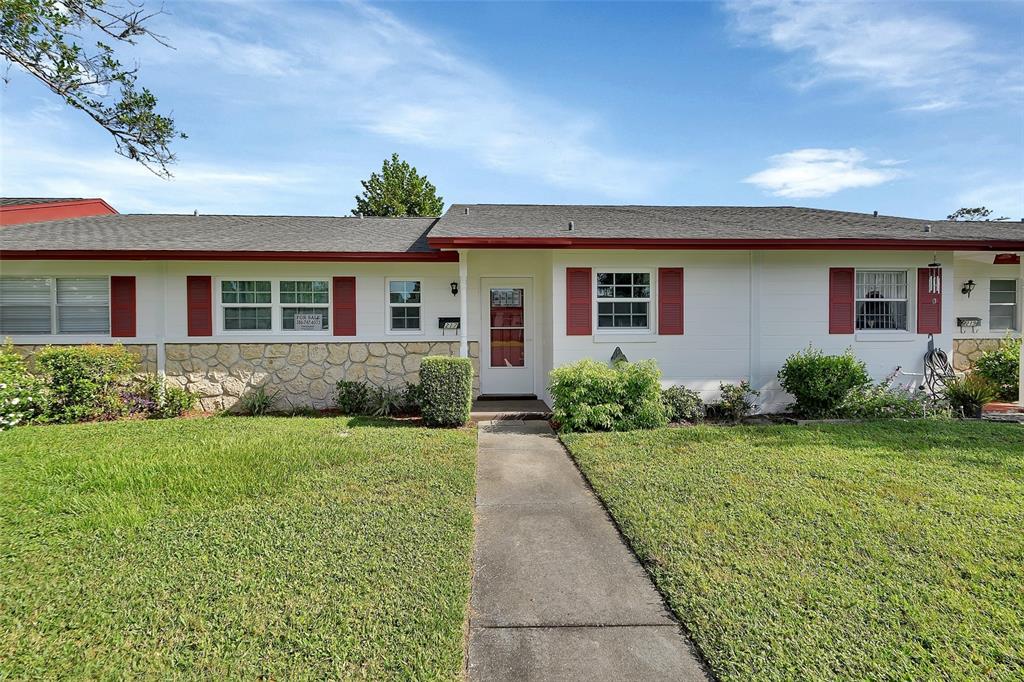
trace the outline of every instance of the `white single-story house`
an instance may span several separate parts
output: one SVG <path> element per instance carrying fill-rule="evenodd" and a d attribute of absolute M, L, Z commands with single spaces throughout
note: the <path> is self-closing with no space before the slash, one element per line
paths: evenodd
<path fill-rule="evenodd" d="M 946 352 L 962 370 L 979 352 L 1022 330 L 1024 223 L 935 221 L 792 207 L 699 207 L 455 204 L 440 218 L 398 218 L 110 214 L 0 227 L 0 335 L 29 355 L 45 344 L 122 343 L 137 350 L 147 370 L 158 371 L 198 392 L 206 409 L 229 408 L 245 391 L 269 383 L 294 405 L 330 406 L 337 379 L 365 379 L 379 384 L 416 381 L 422 356 L 446 352 L 475 358 L 478 394 L 547 396 L 547 375 L 553 367 L 583 358 L 609 360 L 617 347 L 631 360 L 657 359 L 666 383 L 687 385 L 714 399 L 720 382 L 748 380 L 760 391 L 763 410 L 782 409 L 788 402 L 775 377 L 786 356 L 810 344 L 834 353 L 851 347 L 878 380 L 901 368 L 898 382 L 919 385 L 929 344 Z"/>

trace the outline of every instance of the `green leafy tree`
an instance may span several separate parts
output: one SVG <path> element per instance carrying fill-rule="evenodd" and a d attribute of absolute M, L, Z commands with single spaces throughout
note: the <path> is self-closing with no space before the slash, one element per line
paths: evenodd
<path fill-rule="evenodd" d="M 147 29 L 146 22 L 161 12 L 148 12 L 133 3 L 125 7 L 100 0 L 0 0 L 0 52 L 9 64 L 20 68 L 38 79 L 70 106 L 84 112 L 114 137 L 117 153 L 138 162 L 159 176 L 171 177 L 168 166 L 176 160 L 169 147 L 173 139 L 187 136 L 177 130 L 173 118 L 156 113 L 157 98 L 147 89 L 136 85 L 136 68 L 127 68 L 120 63 L 108 42 L 133 45 L 139 37 L 146 36 L 166 46 L 164 39 Z"/>
<path fill-rule="evenodd" d="M 436 195 L 436 188 L 424 175 L 420 175 L 415 167 L 399 159 L 398 153 L 393 153 L 390 160 L 385 160 L 380 173 L 372 172 L 368 180 L 360 182 L 364 189 L 361 195 L 355 197 L 357 207 L 352 210 L 353 215 L 361 215 L 382 217 L 425 216 L 440 216 L 444 208 L 443 197 Z"/>
<path fill-rule="evenodd" d="M 998 221 L 1007 220 L 1008 218 L 1004 216 L 995 218 L 991 218 L 993 211 L 983 206 L 970 208 L 964 207 L 958 209 L 951 214 L 947 216 L 947 220 L 958 221 Z"/>

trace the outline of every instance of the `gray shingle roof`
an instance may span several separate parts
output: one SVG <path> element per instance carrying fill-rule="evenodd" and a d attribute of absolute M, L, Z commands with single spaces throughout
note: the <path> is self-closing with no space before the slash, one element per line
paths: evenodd
<path fill-rule="evenodd" d="M 433 250 L 426 243 L 426 233 L 437 218 L 378 218 L 338 217 L 174 215 L 121 214 L 92 216 L 44 222 L 27 223 L 0 228 L 0 253 L 5 250 L 70 250 L 301 252 L 352 252 L 425 253 Z"/>
<path fill-rule="evenodd" d="M 928 220 L 796 207 L 657 206 L 453 204 L 431 231 L 430 238 L 511 238 L 634 239 L 681 239 L 778 240 L 822 239 L 1018 241 L 1024 243 L 1024 224 L 1017 222 L 955 222 L 943 220 Z M 575 226 L 571 232 L 568 227 L 571 220 Z M 931 225 L 931 232 L 926 232 L 925 225 Z"/>
<path fill-rule="evenodd" d="M 0 197 L 0 206 L 13 206 L 30 205 L 76 201 L 83 201 L 83 198 L 26 198 Z"/>

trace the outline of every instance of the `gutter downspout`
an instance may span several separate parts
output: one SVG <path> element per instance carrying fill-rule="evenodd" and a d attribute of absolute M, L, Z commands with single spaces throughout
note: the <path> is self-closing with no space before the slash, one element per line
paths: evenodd
<path fill-rule="evenodd" d="M 459 281 L 460 303 L 459 348 L 459 353 L 460 357 L 469 358 L 468 337 L 468 252 L 463 249 L 458 251 L 459 259 Z"/>
<path fill-rule="evenodd" d="M 158 328 L 157 345 L 157 373 L 161 380 L 161 387 L 166 379 L 166 346 L 165 348 L 166 330 L 167 290 L 167 261 L 163 261 L 160 268 L 161 292 L 159 311 L 160 322 Z"/>
<path fill-rule="evenodd" d="M 1019 367 L 1019 377 L 1018 402 L 1022 409 L 1024 409 L 1024 330 L 1021 334 L 1022 341 L 1020 350 Z M 1020 281 L 1024 281 L 1024 257 L 1021 260 L 1019 277 Z M 1020 308 L 1022 307 L 1018 301 L 1018 327 L 1024 328 L 1024 324 L 1020 324 L 1021 316 Z M 1020 290 L 1021 284 L 1018 282 L 1018 293 Z"/>
<path fill-rule="evenodd" d="M 764 388 L 758 384 L 761 380 L 760 335 L 761 326 L 760 313 L 761 300 L 760 295 L 762 268 L 762 252 L 750 250 L 749 255 L 749 318 L 748 322 L 749 366 L 749 382 L 756 391 Z"/>

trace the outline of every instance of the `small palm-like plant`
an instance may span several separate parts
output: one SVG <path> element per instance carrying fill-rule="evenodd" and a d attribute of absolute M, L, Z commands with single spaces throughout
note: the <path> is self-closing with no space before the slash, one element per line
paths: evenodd
<path fill-rule="evenodd" d="M 952 409 L 953 413 L 965 417 L 980 418 L 983 406 L 994 401 L 998 396 L 998 387 L 988 379 L 978 374 L 971 373 L 962 376 L 947 382 L 945 389 L 945 397 Z"/>
<path fill-rule="evenodd" d="M 270 413 L 277 403 L 278 395 L 276 391 L 270 391 L 264 386 L 260 386 L 243 397 L 240 402 L 240 411 L 244 414 L 252 416 L 264 416 Z"/>

